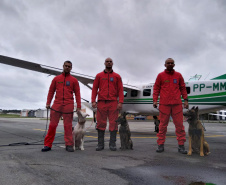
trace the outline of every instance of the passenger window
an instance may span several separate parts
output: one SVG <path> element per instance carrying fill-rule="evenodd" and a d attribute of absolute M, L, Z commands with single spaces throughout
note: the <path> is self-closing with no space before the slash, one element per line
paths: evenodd
<path fill-rule="evenodd" d="M 127 93 L 128 94 L 126 90 L 124 90 L 124 97 L 127 97 Z"/>
<path fill-rule="evenodd" d="M 190 94 L 190 87 L 186 87 L 187 94 Z"/>
<path fill-rule="evenodd" d="M 143 92 L 143 96 L 151 96 L 151 89 L 144 89 Z"/>
<path fill-rule="evenodd" d="M 138 91 L 136 90 L 131 90 L 131 97 L 136 97 L 138 93 Z"/>

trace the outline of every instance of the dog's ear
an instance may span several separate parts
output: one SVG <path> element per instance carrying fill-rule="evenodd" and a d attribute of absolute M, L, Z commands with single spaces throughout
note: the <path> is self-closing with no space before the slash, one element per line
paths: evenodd
<path fill-rule="evenodd" d="M 195 110 L 198 114 L 198 109 L 199 111 L 198 107 L 198 105 L 195 109 Z"/>
<path fill-rule="evenodd" d="M 195 106 L 193 106 L 192 109 L 195 109 Z"/>
<path fill-rule="evenodd" d="M 127 113 L 128 112 L 123 112 L 123 117 L 126 117 Z"/>

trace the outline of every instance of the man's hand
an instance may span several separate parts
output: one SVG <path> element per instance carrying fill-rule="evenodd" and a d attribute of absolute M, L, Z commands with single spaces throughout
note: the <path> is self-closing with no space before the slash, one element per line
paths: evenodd
<path fill-rule="evenodd" d="M 46 106 L 47 109 L 50 109 L 50 105 L 48 103 Z"/>
<path fill-rule="evenodd" d="M 158 103 L 157 102 L 153 102 L 153 107 L 156 108 L 158 107 Z"/>
<path fill-rule="evenodd" d="M 117 108 L 119 110 L 123 109 L 122 108 L 122 103 L 118 103 Z"/>
<path fill-rule="evenodd" d="M 92 106 L 93 108 L 97 108 L 97 106 L 96 102 L 92 102 Z"/>
<path fill-rule="evenodd" d="M 186 100 L 184 100 L 184 108 L 188 109 L 189 107 L 188 101 Z"/>

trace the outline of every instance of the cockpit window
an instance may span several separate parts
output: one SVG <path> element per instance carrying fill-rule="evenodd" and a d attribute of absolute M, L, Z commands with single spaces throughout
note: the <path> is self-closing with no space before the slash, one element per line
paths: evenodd
<path fill-rule="evenodd" d="M 124 91 L 124 97 L 127 97 L 128 92 L 125 90 Z"/>

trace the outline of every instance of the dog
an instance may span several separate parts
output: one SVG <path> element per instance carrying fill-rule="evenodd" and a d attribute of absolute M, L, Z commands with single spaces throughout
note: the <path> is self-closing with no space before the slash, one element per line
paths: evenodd
<path fill-rule="evenodd" d="M 120 124 L 119 133 L 120 137 L 121 145 L 120 149 L 122 150 L 129 149 L 133 150 L 133 143 L 131 139 L 131 134 L 128 122 L 127 123 L 126 116 L 128 114 L 124 113 L 121 115 L 120 115 L 116 121 L 118 124 L 119 126 Z"/>
<path fill-rule="evenodd" d="M 210 153 L 209 144 L 205 141 L 204 136 L 204 128 L 200 121 L 198 115 L 199 117 L 198 111 L 198 107 L 193 107 L 193 108 L 187 111 L 184 115 L 187 119 L 187 121 L 189 124 L 188 132 L 189 136 L 189 150 L 187 155 L 192 155 L 192 151 L 194 153 L 199 153 L 201 157 L 202 156 L 207 155 Z"/>
<path fill-rule="evenodd" d="M 85 126 L 86 118 L 88 115 L 89 114 L 85 114 L 80 111 L 77 111 L 78 118 L 78 122 L 74 128 L 73 131 L 74 147 L 75 150 L 84 150 L 84 136 L 86 131 L 85 130 Z"/>

